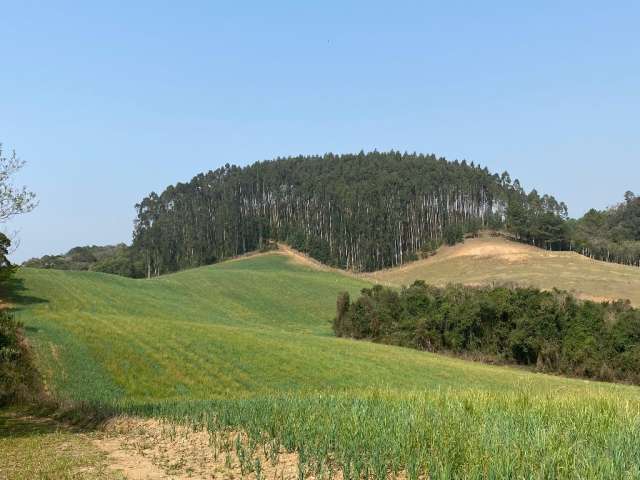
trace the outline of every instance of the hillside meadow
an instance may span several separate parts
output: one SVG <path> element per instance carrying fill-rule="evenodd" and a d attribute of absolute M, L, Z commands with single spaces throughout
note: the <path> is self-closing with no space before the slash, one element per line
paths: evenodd
<path fill-rule="evenodd" d="M 417 280 L 424 280 L 428 283 L 441 286 L 451 283 L 463 283 L 469 285 L 512 284 L 545 289 L 556 288 L 570 292 L 581 298 L 599 301 L 629 299 L 634 306 L 640 306 L 640 268 L 595 260 L 574 252 L 549 251 L 502 238 L 486 235 L 479 238 L 466 239 L 464 243 L 449 247 L 441 247 L 435 255 L 429 258 L 408 263 L 400 267 L 363 274 L 361 278 L 374 282 L 392 286 L 408 285 Z"/>
<path fill-rule="evenodd" d="M 219 432 L 242 432 L 244 441 L 212 442 L 214 451 L 232 451 L 246 463 L 245 472 L 260 479 L 259 453 L 280 447 L 299 456 L 300 475 L 384 478 L 390 475 L 438 478 L 637 478 L 640 474 L 640 388 L 550 376 L 519 369 L 494 366 L 390 346 L 335 338 L 330 330 L 338 292 L 347 290 L 354 295 L 369 282 L 331 271 L 320 271 L 291 261 L 289 256 L 273 252 L 147 280 L 134 280 L 100 273 L 21 269 L 18 275 L 21 288 L 15 301 L 18 318 L 24 323 L 50 390 L 61 398 L 81 401 L 109 413 L 160 419 L 210 432 L 215 440 Z"/>

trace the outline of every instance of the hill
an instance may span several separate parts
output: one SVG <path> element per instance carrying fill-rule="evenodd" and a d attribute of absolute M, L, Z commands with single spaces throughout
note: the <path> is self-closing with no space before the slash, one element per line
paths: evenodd
<path fill-rule="evenodd" d="M 388 285 L 407 285 L 416 280 L 424 280 L 428 283 L 441 286 L 451 283 L 463 283 L 468 285 L 513 284 L 531 286 L 542 289 L 557 288 L 575 293 L 577 297 L 599 301 L 628 299 L 636 306 L 640 306 L 640 268 L 594 260 L 575 252 L 549 251 L 500 237 L 486 235 L 479 238 L 468 239 L 462 244 L 441 247 L 436 255 L 395 268 L 363 274 L 362 278 Z"/>
<path fill-rule="evenodd" d="M 567 205 L 534 189 L 528 192 L 506 172 L 499 175 L 471 162 L 451 161 L 431 155 L 373 151 L 368 153 L 278 158 L 242 167 L 229 165 L 195 176 L 189 182 L 171 185 L 159 194 L 152 192 L 137 204 L 132 246 L 76 247 L 64 255 L 50 255 L 24 262 L 29 267 L 97 271 L 135 278 L 156 276 L 214 263 L 268 247 L 274 241 L 285 243 L 327 265 L 357 272 L 366 272 L 401 266 L 435 250 L 444 243 L 452 245 L 483 229 L 502 230 L 523 243 L 554 251 L 574 251 L 593 259 L 640 267 L 640 199 L 628 190 L 622 203 L 603 211 L 592 209 L 580 219 L 569 219 Z"/>
<path fill-rule="evenodd" d="M 506 172 L 499 175 L 471 162 L 451 161 L 431 155 L 373 151 L 367 153 L 279 158 L 242 167 L 228 165 L 196 176 L 190 182 L 171 185 L 159 194 L 152 192 L 137 205 L 133 245 L 139 261 L 145 264 L 148 276 L 209 264 L 261 248 L 270 240 L 284 242 L 326 264 L 354 271 L 373 271 L 405 264 L 445 242 L 451 244 L 461 241 L 465 233 L 474 233 L 483 228 L 506 230 L 519 241 L 549 250 L 575 251 L 593 258 L 635 266 L 640 266 L 640 200 L 631 192 L 626 192 L 624 203 L 603 212 L 593 210 L 579 220 L 568 218 L 568 205 L 534 189 L 528 192 Z"/>
<path fill-rule="evenodd" d="M 24 322 L 50 389 L 63 398 L 82 400 L 104 411 L 136 416 L 149 416 L 188 426 L 190 431 L 205 429 L 216 452 L 233 452 L 235 460 L 250 458 L 245 474 L 261 467 L 259 452 L 273 451 L 273 445 L 296 454 L 296 463 L 316 477 L 330 469 L 339 469 L 346 475 L 384 477 L 391 471 L 413 478 L 426 474 L 433 478 L 470 478 L 515 476 L 616 478 L 640 474 L 640 405 L 637 388 L 536 374 L 524 370 L 486 365 L 407 349 L 334 337 L 330 331 L 338 291 L 356 293 L 369 282 L 294 262 L 290 256 L 275 251 L 147 280 L 136 280 L 102 273 L 21 269 L 18 276 L 23 288 L 15 299 L 18 318 Z M 220 434 L 240 431 L 247 436 L 247 443 Z"/>
<path fill-rule="evenodd" d="M 330 323 L 335 313 L 335 300 L 338 293 L 345 290 L 355 294 L 369 283 L 337 273 L 318 271 L 301 265 L 287 254 L 271 253 L 231 261 L 143 281 L 96 273 L 22 269 L 19 274 L 26 288 L 23 295 L 31 302 L 18 312 L 18 318 L 26 324 L 40 356 L 40 365 L 50 371 L 52 386 L 63 395 L 82 400 L 102 400 L 107 392 L 115 398 L 134 398 L 140 400 L 223 397 L 301 389 L 333 387 L 355 389 L 378 385 L 406 389 L 440 386 L 480 386 L 491 389 L 508 389 L 521 380 L 531 381 L 544 391 L 559 386 L 584 389 L 583 382 L 536 375 L 514 369 L 503 369 L 379 345 L 341 340 L 333 337 Z"/>

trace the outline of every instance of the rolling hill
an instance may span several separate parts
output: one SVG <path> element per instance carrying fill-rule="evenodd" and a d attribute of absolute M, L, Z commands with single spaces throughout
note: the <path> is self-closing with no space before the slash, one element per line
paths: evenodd
<path fill-rule="evenodd" d="M 359 388 L 375 386 L 409 389 L 428 387 L 482 387 L 490 389 L 509 389 L 520 381 L 529 381 L 544 391 L 558 387 L 584 390 L 584 382 L 531 374 L 520 370 L 495 367 L 375 344 L 337 339 L 331 333 L 330 322 L 334 315 L 336 295 L 344 290 L 356 293 L 368 284 L 363 281 L 329 271 L 318 271 L 285 254 L 274 253 L 240 259 L 165 276 L 147 281 L 89 272 L 67 272 L 52 270 L 22 269 L 20 275 L 25 287 L 22 296 L 30 300 L 18 313 L 38 351 L 41 366 L 50 372 L 51 386 L 63 395 L 84 400 L 103 400 L 107 391 L 112 397 L 143 400 L 226 397 L 237 397 L 292 389 Z"/>
<path fill-rule="evenodd" d="M 599 301 L 629 299 L 635 307 L 640 305 L 640 268 L 594 260 L 574 252 L 549 251 L 498 237 L 485 235 L 451 247 L 445 246 L 440 248 L 435 256 L 406 264 L 400 267 L 362 274 L 361 278 L 388 285 L 407 285 L 418 279 L 437 285 L 445 285 L 449 283 L 462 283 L 470 285 L 503 284 L 525 285 L 543 289 L 556 288 L 569 291 L 581 298 Z"/>
<path fill-rule="evenodd" d="M 392 471 L 413 478 L 426 474 L 433 478 L 477 478 L 513 476 L 568 478 L 574 476 L 610 478 L 640 474 L 640 405 L 637 388 L 536 374 L 526 370 L 494 366 L 390 346 L 333 337 L 330 326 L 338 291 L 356 292 L 369 284 L 367 280 L 302 262 L 281 251 L 229 261 L 148 280 L 136 280 L 102 273 L 23 269 L 18 274 L 22 287 L 16 300 L 17 316 L 25 325 L 50 389 L 64 399 L 81 400 L 113 413 L 160 418 L 215 432 L 245 432 L 253 445 L 276 445 L 296 454 L 301 467 L 318 475 L 327 468 L 337 468 L 347 475 L 382 478 Z M 456 256 L 443 252 L 433 265 L 458 261 Z M 242 457 L 245 448 L 236 441 L 224 445 Z"/>

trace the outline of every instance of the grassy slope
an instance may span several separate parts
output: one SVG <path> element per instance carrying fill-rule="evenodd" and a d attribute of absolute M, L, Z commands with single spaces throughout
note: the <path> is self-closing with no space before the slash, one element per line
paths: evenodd
<path fill-rule="evenodd" d="M 406 389 L 443 386 L 509 389 L 518 383 L 527 382 L 542 390 L 557 388 L 585 389 L 594 384 L 528 373 L 517 369 L 493 367 L 400 348 L 334 338 L 329 330 L 337 292 L 347 290 L 356 293 L 366 282 L 330 272 L 319 272 L 293 263 L 283 255 L 271 254 L 191 270 L 149 281 L 128 279 L 104 274 L 23 269 L 20 274 L 26 289 L 22 294 L 32 300 L 18 312 L 39 352 L 40 363 L 63 393 L 78 398 L 105 398 L 108 392 L 114 396 L 147 400 L 167 398 L 200 398 L 240 396 L 292 389 L 356 388 L 374 385 Z M 628 386 L 598 386 L 607 390 L 628 391 Z"/>
<path fill-rule="evenodd" d="M 616 299 L 630 299 L 634 305 L 640 306 L 640 268 L 596 261 L 573 252 L 549 252 L 541 249 L 495 237 L 484 237 L 476 239 L 471 239 L 453 247 L 443 247 L 434 257 L 410 263 L 405 266 L 364 275 L 363 277 L 372 281 L 394 285 L 409 284 L 417 279 L 423 279 L 430 283 L 441 285 L 449 283 L 483 284 L 492 283 L 513 283 L 533 286 L 544 289 L 555 287 L 574 292 L 580 297 L 597 300 Z"/>

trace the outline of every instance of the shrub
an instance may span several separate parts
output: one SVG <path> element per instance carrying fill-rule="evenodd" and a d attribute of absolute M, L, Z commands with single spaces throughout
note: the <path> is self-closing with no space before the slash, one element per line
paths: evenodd
<path fill-rule="evenodd" d="M 458 224 L 451 224 L 444 228 L 443 234 L 445 242 L 447 245 L 451 246 L 464 241 L 464 230 L 462 226 Z"/>
<path fill-rule="evenodd" d="M 33 364 L 31 353 L 24 339 L 22 331 L 22 325 L 14 319 L 13 315 L 4 310 L 0 312 L 0 405 L 17 402 L 34 400 L 41 390 L 41 383 L 37 372 Z"/>
<path fill-rule="evenodd" d="M 426 258 L 434 255 L 437 253 L 437 249 L 442 245 L 441 241 L 435 240 L 431 240 L 424 243 L 420 249 L 420 253 L 422 258 Z"/>
<path fill-rule="evenodd" d="M 343 296 L 338 299 L 338 313 L 334 326 L 335 335 L 376 341 L 431 351 L 445 351 L 491 361 L 496 360 L 535 367 L 541 371 L 561 373 L 605 380 L 615 380 L 639 383 L 640 377 L 640 312 L 621 302 L 608 303 L 582 302 L 567 293 L 559 291 L 547 292 L 531 288 L 519 288 L 493 287 L 475 288 L 453 285 L 442 288 L 431 287 L 420 281 L 398 291 L 378 285 L 362 291 L 362 295 L 352 303 L 348 297 Z"/>

